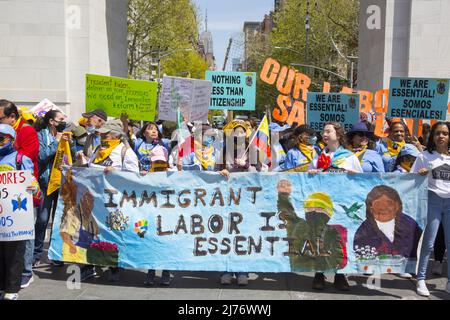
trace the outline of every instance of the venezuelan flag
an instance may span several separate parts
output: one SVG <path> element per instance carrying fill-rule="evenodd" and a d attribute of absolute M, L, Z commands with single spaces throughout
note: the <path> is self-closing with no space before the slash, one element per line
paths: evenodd
<path fill-rule="evenodd" d="M 254 145 L 260 150 L 265 153 L 267 157 L 269 160 L 269 166 L 271 166 L 271 152 L 270 141 L 269 128 L 267 116 L 264 116 L 258 128 L 253 140 L 252 139 L 252 144 Z"/>

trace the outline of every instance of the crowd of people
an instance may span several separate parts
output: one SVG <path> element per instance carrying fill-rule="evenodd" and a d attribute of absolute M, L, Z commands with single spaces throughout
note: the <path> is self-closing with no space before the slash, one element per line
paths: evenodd
<path fill-rule="evenodd" d="M 428 176 L 428 216 L 420 253 L 417 277 L 417 293 L 426 297 L 430 294 L 425 283 L 427 268 L 430 254 L 434 247 L 434 259 L 439 262 L 433 271 L 441 274 L 445 249 L 450 247 L 450 187 L 449 122 L 437 122 L 431 127 L 424 124 L 422 137 L 410 136 L 407 126 L 402 122 L 390 122 L 387 139 L 374 136 L 373 125 L 364 118 L 347 133 L 339 123 L 327 123 L 320 133 L 305 124 L 293 128 L 274 123 L 268 125 L 271 130 L 280 134 L 279 142 L 273 142 L 271 162 L 263 153 L 254 152 L 251 142 L 258 127 L 253 121 L 236 120 L 229 123 L 219 130 L 208 123 L 197 124 L 185 123 L 189 134 L 202 137 L 181 145 L 180 134 L 173 134 L 162 121 L 141 123 L 129 120 L 125 114 L 119 119 L 108 117 L 104 110 L 99 109 L 84 113 L 81 119 L 70 123 L 62 111 L 50 110 L 41 118 L 20 110 L 12 101 L 0 100 L 0 170 L 30 170 L 36 180 L 28 189 L 33 195 L 35 219 L 35 240 L 0 242 L 0 291 L 2 299 L 12 300 L 17 299 L 19 290 L 27 287 L 33 282 L 33 268 L 44 261 L 44 247 L 50 218 L 54 217 L 59 190 L 46 194 L 50 176 L 59 142 L 64 139 L 69 142 L 74 166 L 102 168 L 105 173 L 117 170 L 134 172 L 146 175 L 154 172 L 190 170 L 213 171 L 227 177 L 234 172 L 296 171 L 313 174 L 332 172 L 362 173 L 385 172 L 405 173 L 410 172 Z M 222 285 L 230 285 L 235 276 L 239 285 L 248 285 L 248 273 L 225 273 L 219 278 Z M 392 242 L 396 224 L 394 219 L 376 225 L 378 231 L 385 235 L 387 242 Z M 82 269 L 82 282 L 96 276 L 96 266 L 84 265 Z M 341 290 L 350 290 L 346 276 L 338 273 L 335 277 L 335 286 Z M 325 277 L 323 273 L 317 272 L 313 281 L 313 288 L 320 290 L 325 288 Z M 117 268 L 109 268 L 109 281 L 119 281 L 121 269 Z M 170 285 L 172 278 L 170 271 L 163 269 L 161 285 Z M 148 270 L 144 283 L 149 286 L 155 283 L 155 270 Z M 80 232 L 78 242 L 83 244 L 84 238 L 93 235 Z M 54 266 L 60 266 L 62 262 L 52 261 Z M 446 289 L 450 294 L 450 281 Z M 75 239 L 67 239 L 69 244 Z M 412 277 L 408 273 L 402 277 Z"/>

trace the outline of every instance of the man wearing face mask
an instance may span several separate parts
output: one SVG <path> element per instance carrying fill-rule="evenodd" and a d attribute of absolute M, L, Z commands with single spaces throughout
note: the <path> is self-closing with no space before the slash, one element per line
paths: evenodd
<path fill-rule="evenodd" d="M 86 130 L 88 134 L 83 150 L 82 154 L 78 153 L 78 163 L 86 164 L 88 159 L 91 158 L 94 151 L 100 144 L 100 136 L 96 130 L 102 128 L 105 124 L 107 120 L 107 116 L 106 112 L 101 109 L 94 109 L 96 110 L 81 114 L 84 118 L 88 119 L 86 125 Z"/>
<path fill-rule="evenodd" d="M 73 139 L 75 143 L 75 147 L 77 152 L 83 151 L 88 135 L 88 134 L 85 128 L 81 126 L 77 126 L 73 125 L 75 126 L 71 126 L 70 130 L 72 133 Z"/>
<path fill-rule="evenodd" d="M 298 171 L 307 172 L 310 163 L 317 155 L 314 146 L 317 142 L 317 138 L 313 129 L 308 125 L 304 124 L 296 128 L 294 132 L 294 137 L 296 141 L 296 146 L 288 151 L 285 162 L 285 169 L 289 170 L 293 168 L 298 168 Z"/>

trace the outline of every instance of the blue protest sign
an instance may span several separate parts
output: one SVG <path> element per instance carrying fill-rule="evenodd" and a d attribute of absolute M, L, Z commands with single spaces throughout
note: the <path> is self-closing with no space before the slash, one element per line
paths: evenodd
<path fill-rule="evenodd" d="M 344 126 L 345 131 L 350 130 L 353 124 L 359 122 L 359 94 L 323 93 L 308 93 L 307 98 L 307 123 L 316 131 L 322 131 L 326 123 L 331 122 L 337 122 Z"/>

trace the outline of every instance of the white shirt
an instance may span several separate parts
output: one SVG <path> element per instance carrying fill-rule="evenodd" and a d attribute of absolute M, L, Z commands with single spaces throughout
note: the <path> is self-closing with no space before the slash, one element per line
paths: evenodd
<path fill-rule="evenodd" d="M 139 173 L 139 161 L 137 156 L 131 148 L 127 148 L 123 160 L 122 157 L 122 150 L 125 145 L 121 142 L 117 147 L 113 149 L 111 153 L 108 157 L 111 162 L 110 166 L 122 171 L 127 171 Z M 98 148 L 89 160 L 89 167 L 100 168 L 105 167 L 100 165 L 92 163 L 96 157 L 98 150 Z"/>
<path fill-rule="evenodd" d="M 437 194 L 440 198 L 450 198 L 450 156 L 441 155 L 434 150 L 431 154 L 427 151 L 423 151 L 417 158 L 415 162 L 412 167 L 411 171 L 416 173 L 422 168 L 429 169 L 428 180 L 428 189 L 433 192 Z"/>
<path fill-rule="evenodd" d="M 376 220 L 375 220 L 379 229 L 380 229 L 390 241 L 392 244 L 394 241 L 395 221 L 395 219 L 393 219 L 387 222 L 380 222 Z"/>

